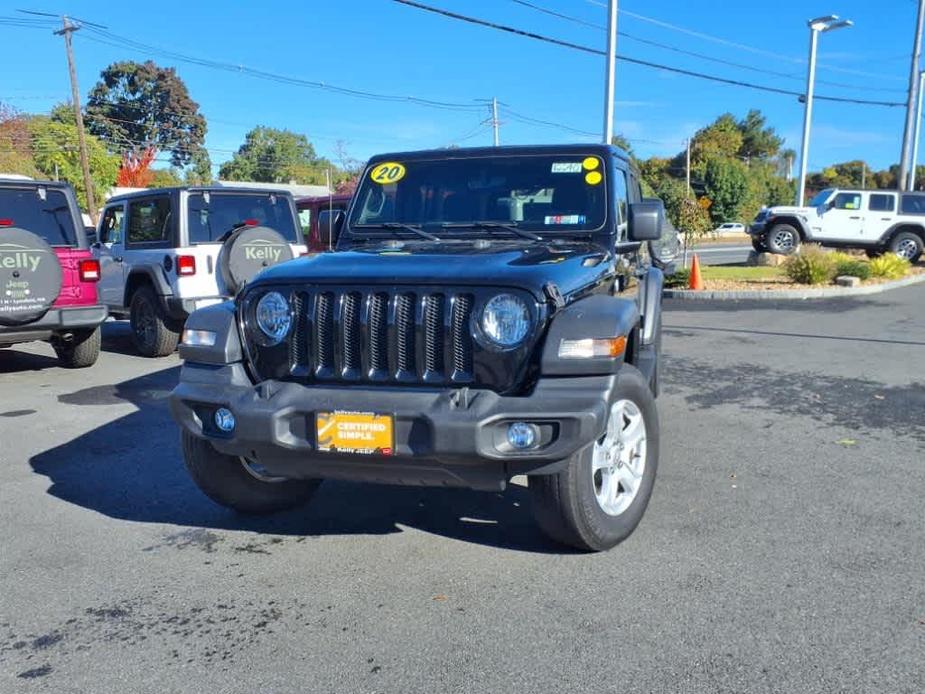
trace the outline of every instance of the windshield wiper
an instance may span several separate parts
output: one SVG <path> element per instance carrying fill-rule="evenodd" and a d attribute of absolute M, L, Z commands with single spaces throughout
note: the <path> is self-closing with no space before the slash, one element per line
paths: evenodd
<path fill-rule="evenodd" d="M 423 238 L 437 242 L 442 240 L 438 237 L 424 230 L 419 226 L 397 222 L 384 222 L 380 223 L 355 224 L 352 228 L 363 229 L 370 229 L 379 228 L 393 230 L 401 229 L 409 231 Z"/>
<path fill-rule="evenodd" d="M 472 227 L 470 228 L 491 229 L 503 229 L 511 232 L 523 238 L 535 241 L 541 241 L 542 237 L 524 229 L 519 228 L 516 222 L 486 221 L 473 221 L 471 222 L 444 222 L 441 227 L 447 229 Z"/>

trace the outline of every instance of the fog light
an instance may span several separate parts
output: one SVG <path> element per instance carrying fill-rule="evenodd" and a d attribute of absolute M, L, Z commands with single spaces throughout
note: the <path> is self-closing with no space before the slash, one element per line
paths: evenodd
<path fill-rule="evenodd" d="M 534 446 L 537 440 L 537 426 L 523 422 L 516 422 L 509 425 L 507 433 L 508 442 L 515 448 L 521 450 L 528 449 Z"/>
<path fill-rule="evenodd" d="M 217 409 L 214 414 L 214 422 L 218 429 L 224 432 L 229 433 L 234 430 L 236 423 L 235 417 L 229 409 L 223 407 Z"/>

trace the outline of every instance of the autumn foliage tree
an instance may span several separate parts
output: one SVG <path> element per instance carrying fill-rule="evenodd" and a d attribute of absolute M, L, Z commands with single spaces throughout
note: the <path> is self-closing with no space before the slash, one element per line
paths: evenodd
<path fill-rule="evenodd" d="M 138 152 L 131 150 L 123 153 L 121 165 L 118 173 L 116 182 L 118 186 L 125 187 L 145 188 L 150 186 L 154 177 L 151 167 L 156 155 L 156 149 L 151 146 Z"/>

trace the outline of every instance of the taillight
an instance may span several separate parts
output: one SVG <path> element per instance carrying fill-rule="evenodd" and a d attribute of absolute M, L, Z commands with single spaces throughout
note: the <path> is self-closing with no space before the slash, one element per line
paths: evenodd
<path fill-rule="evenodd" d="M 244 220 L 244 225 L 252 227 L 261 225 L 258 219 L 250 218 Z"/>
<path fill-rule="evenodd" d="M 177 274 L 181 276 L 188 276 L 195 275 L 196 271 L 196 261 L 195 256 L 187 255 L 182 255 L 177 257 Z"/>
<path fill-rule="evenodd" d="M 95 259 L 86 259 L 79 262 L 79 277 L 81 282 L 96 282 L 100 280 L 101 274 L 99 261 Z"/>
<path fill-rule="evenodd" d="M 12 227 L 13 225 L 13 220 L 10 218 L 0 218 L 0 227 Z"/>

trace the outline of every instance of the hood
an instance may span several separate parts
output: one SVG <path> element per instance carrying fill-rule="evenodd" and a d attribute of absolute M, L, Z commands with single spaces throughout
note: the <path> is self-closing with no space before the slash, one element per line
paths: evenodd
<path fill-rule="evenodd" d="M 786 214 L 806 216 L 815 214 L 815 208 L 811 207 L 782 206 L 769 207 L 767 211 L 769 216 Z"/>
<path fill-rule="evenodd" d="M 542 301 L 546 283 L 554 283 L 565 297 L 615 274 L 614 256 L 598 245 L 586 242 L 447 241 L 442 243 L 384 242 L 344 251 L 320 254 L 285 263 L 265 270 L 255 282 L 270 283 L 295 281 L 315 284 L 456 285 L 475 285 L 529 289 Z"/>

